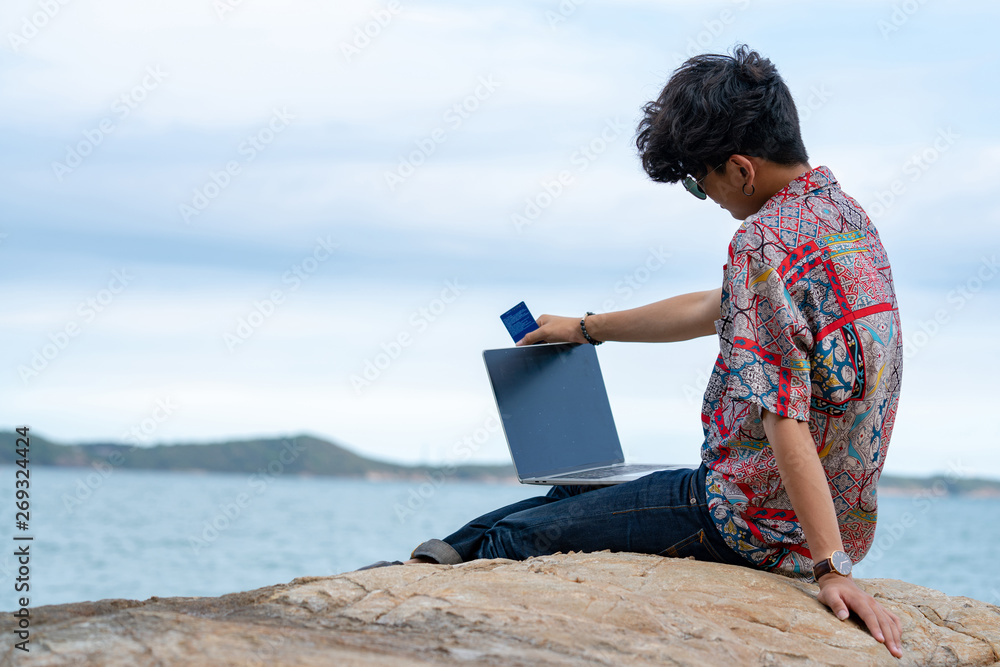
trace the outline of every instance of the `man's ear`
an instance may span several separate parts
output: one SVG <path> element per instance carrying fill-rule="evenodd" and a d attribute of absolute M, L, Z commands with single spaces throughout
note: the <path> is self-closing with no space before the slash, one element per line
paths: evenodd
<path fill-rule="evenodd" d="M 745 184 L 753 185 L 755 178 L 756 172 L 754 164 L 747 156 L 735 154 L 730 157 L 730 160 L 738 167 L 740 176 L 745 179 Z"/>

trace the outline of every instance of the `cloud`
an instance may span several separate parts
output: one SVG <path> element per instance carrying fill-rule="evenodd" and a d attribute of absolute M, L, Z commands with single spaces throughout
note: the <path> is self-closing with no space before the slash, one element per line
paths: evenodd
<path fill-rule="evenodd" d="M 495 7 L 443 2 L 357 3 L 229 1 L 223 14 L 212 1 L 188 0 L 153 6 L 114 0 L 96 5 L 69 1 L 16 51 L 8 39 L 39 11 L 37 2 L 16 0 L 0 21 L 9 48 L 0 52 L 0 90 L 5 106 L 0 145 L 3 281 L 11 305 L 0 317 L 0 332 L 15 369 L 79 316 L 79 303 L 101 292 L 113 270 L 133 270 L 137 279 L 17 396 L 10 410 L 65 440 L 114 438 L 166 393 L 184 405 L 156 436 L 181 440 L 311 430 L 387 457 L 437 456 L 490 406 L 478 357 L 482 347 L 508 345 L 496 315 L 524 298 L 537 314 L 622 308 L 717 284 L 735 223 L 726 213 L 674 187 L 649 182 L 638 166 L 632 136 L 643 103 L 654 97 L 691 43 L 718 52 L 744 40 L 776 61 L 797 99 L 813 163 L 830 165 L 846 189 L 874 214 L 893 263 L 906 328 L 917 327 L 974 275 L 982 256 L 994 253 L 998 213 L 989 168 L 1000 150 L 995 127 L 996 91 L 981 83 L 997 62 L 987 30 L 996 7 L 980 3 L 949 9 L 926 4 L 886 39 L 877 28 L 892 7 L 853 1 L 839 12 L 785 3 L 589 2 L 553 21 L 563 2 L 524 2 Z M 626 445 L 644 460 L 685 459 L 681 444 L 699 439 L 697 411 L 683 392 L 713 355 L 708 339 L 685 347 L 608 346 L 603 350 Z M 336 254 L 233 353 L 223 339 L 272 289 L 290 289 L 281 279 L 326 235 L 341 245 Z M 935 350 L 973 350 L 967 322 L 993 322 L 997 290 L 991 281 L 932 344 Z M 470 284 L 469 292 L 427 331 L 413 331 L 408 319 L 455 277 Z M 349 381 L 403 332 L 414 341 L 368 391 L 356 395 Z M 933 373 L 906 385 L 915 403 L 967 380 L 957 368 L 935 360 Z M 949 126 L 960 136 L 923 169 L 911 167 Z M 922 438 L 918 412 L 900 413 L 901 442 Z M 773 21 L 784 10 L 819 28 L 792 32 Z M 295 116 L 280 133 L 269 126 L 277 108 Z M 938 465 L 923 440 L 918 466 Z M 668 253 L 664 266 L 648 271 L 650 253 Z M 931 343 L 908 369 L 932 363 Z M 179 207 L 206 204 L 186 221 Z M 81 156 L 68 174 L 53 166 Z M 501 441 L 482 456 L 504 458 Z"/>

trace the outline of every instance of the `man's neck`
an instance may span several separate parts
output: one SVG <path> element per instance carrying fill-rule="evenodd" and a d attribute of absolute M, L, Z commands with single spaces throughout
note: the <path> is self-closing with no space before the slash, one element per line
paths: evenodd
<path fill-rule="evenodd" d="M 812 169 L 808 163 L 803 163 L 795 165 L 779 165 L 772 163 L 768 163 L 768 168 L 758 170 L 756 179 L 757 195 L 763 195 L 762 201 L 766 201 L 783 189 L 791 182 L 795 180 Z"/>

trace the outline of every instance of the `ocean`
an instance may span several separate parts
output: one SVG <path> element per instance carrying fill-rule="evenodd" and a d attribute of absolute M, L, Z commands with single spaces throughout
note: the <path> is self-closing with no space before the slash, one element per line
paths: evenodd
<path fill-rule="evenodd" d="M 369 481 L 333 478 L 137 471 L 114 469 L 31 467 L 29 530 L 14 530 L 14 467 L 0 466 L 0 503 L 9 508 L 2 535 L 30 536 L 29 606 L 114 598 L 143 599 L 153 596 L 213 596 L 291 581 L 294 577 L 334 575 L 379 560 L 405 560 L 412 548 L 427 538 L 444 536 L 483 512 L 545 491 L 544 487 L 459 482 Z M 895 578 L 1000 605 L 1000 570 L 994 566 L 1000 543 L 996 517 L 1000 514 L 1000 499 L 941 497 L 928 494 L 917 497 L 885 497 L 880 500 L 879 524 L 874 545 L 867 558 L 856 566 L 857 576 Z M 19 568 L 11 540 L 0 556 L 0 609 L 15 609 L 14 582 Z"/>

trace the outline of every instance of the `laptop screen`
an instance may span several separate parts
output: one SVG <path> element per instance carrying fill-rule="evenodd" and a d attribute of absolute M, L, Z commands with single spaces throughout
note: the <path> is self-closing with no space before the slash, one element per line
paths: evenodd
<path fill-rule="evenodd" d="M 623 462 L 624 458 L 594 346 L 562 343 L 487 350 L 483 353 L 504 431 L 519 478 L 532 478 Z"/>

